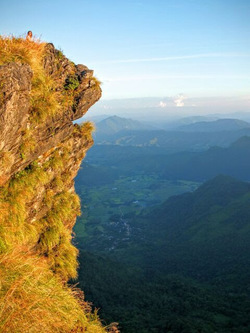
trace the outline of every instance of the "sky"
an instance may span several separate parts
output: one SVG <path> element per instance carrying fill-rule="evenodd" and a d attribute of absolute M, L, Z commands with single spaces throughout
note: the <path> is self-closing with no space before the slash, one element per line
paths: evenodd
<path fill-rule="evenodd" d="M 202 99 L 207 106 L 217 100 L 220 105 L 231 103 L 240 110 L 250 110 L 250 0 L 87 0 L 32 0 L 0 0 L 0 34 L 6 35 L 24 36 L 29 29 L 43 41 L 51 42 L 75 63 L 81 63 L 94 70 L 96 77 L 102 82 L 103 100 L 159 97 L 158 107 L 167 107 L 166 99 L 171 100 L 174 106 L 181 107 Z"/>

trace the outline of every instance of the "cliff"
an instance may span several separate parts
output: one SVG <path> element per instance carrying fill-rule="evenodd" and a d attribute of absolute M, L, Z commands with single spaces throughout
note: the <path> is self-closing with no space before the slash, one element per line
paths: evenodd
<path fill-rule="evenodd" d="M 20 38 L 0 38 L 0 213 L 0 327 L 0 332 L 105 332 L 97 316 L 91 312 L 90 306 L 84 301 L 81 292 L 68 286 L 67 281 L 77 276 L 77 250 L 72 244 L 72 228 L 80 211 L 79 200 L 74 189 L 74 180 L 84 155 L 93 143 L 91 134 L 92 124 L 74 125 L 72 121 L 83 116 L 87 111 L 101 96 L 100 84 L 93 76 L 93 71 L 82 65 L 75 65 L 51 44 L 26 41 Z"/>

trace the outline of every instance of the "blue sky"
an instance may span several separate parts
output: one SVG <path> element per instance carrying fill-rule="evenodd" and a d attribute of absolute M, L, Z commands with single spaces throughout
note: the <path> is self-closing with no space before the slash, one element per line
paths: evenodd
<path fill-rule="evenodd" d="M 244 0 L 117 0 L 78 0 L 74 1 L 54 0 L 0 0 L 0 33 L 6 35 L 21 35 L 30 30 L 44 41 L 53 42 L 56 47 L 61 49 L 73 62 L 82 63 L 95 70 L 95 74 L 103 83 L 103 99 L 135 98 L 140 97 L 169 97 L 200 98 L 233 97 L 249 105 L 250 83 L 250 0 Z"/>

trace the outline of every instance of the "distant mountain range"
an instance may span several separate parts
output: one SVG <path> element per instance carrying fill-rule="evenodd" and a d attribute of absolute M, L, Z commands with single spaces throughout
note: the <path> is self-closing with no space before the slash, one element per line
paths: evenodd
<path fill-rule="evenodd" d="M 93 108 L 94 115 L 100 115 L 104 113 L 111 115 L 111 114 L 115 114 L 139 120 L 144 116 L 143 119 L 152 121 L 153 120 L 161 119 L 161 122 L 168 122 L 171 118 L 176 120 L 185 117 L 198 115 L 215 115 L 219 118 L 225 117 L 230 118 L 235 118 L 250 121 L 249 112 L 249 105 L 246 99 L 244 101 L 241 97 L 237 100 L 230 98 L 197 98 L 186 98 L 183 107 L 176 107 L 173 96 L 163 97 L 132 98 L 128 99 L 100 100 Z"/>
<path fill-rule="evenodd" d="M 170 129 L 175 129 L 181 127 L 179 126 L 183 126 L 200 122 L 211 122 L 220 119 L 218 116 L 214 115 L 208 115 L 206 116 L 191 116 L 178 119 L 177 120 L 168 122 L 169 123 L 163 122 L 162 124 L 162 128 L 165 129 L 169 130 Z"/>
<path fill-rule="evenodd" d="M 196 122 L 191 124 L 185 125 L 178 127 L 178 130 L 182 131 L 195 132 L 210 132 L 231 131 L 235 131 L 247 128 L 250 128 L 250 123 L 241 120 L 235 119 L 217 119 L 219 120 L 212 121 L 208 121 Z"/>
<path fill-rule="evenodd" d="M 154 127 L 138 121 L 136 120 L 129 119 L 116 116 L 111 116 L 109 117 L 104 119 L 96 123 L 96 136 L 99 138 L 112 135 L 125 130 L 125 131 L 136 130 L 138 131 L 145 130 L 153 129 Z"/>
<path fill-rule="evenodd" d="M 140 122 L 135 120 L 113 116 L 102 120 L 96 124 L 97 129 L 95 135 L 95 143 L 100 144 L 131 146 L 163 147 L 171 152 L 182 151 L 201 151 L 213 146 L 219 146 L 224 147 L 229 146 L 232 142 L 245 135 L 250 135 L 250 124 L 246 122 L 236 119 L 223 119 L 198 122 L 195 120 L 200 120 L 200 117 L 187 119 L 183 119 L 184 123 L 191 121 L 191 124 L 179 126 L 182 122 L 176 122 L 174 126 L 178 128 L 165 130 L 155 128 L 150 124 Z"/>

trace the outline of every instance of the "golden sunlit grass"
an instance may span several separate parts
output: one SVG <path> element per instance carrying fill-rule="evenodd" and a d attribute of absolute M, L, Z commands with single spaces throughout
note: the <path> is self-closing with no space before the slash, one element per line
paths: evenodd
<path fill-rule="evenodd" d="M 75 277 L 77 265 L 77 250 L 71 245 L 71 232 L 65 227 L 66 221 L 74 221 L 76 215 L 80 213 L 80 206 L 79 199 L 77 195 L 68 191 L 66 182 L 60 179 L 65 163 L 69 157 L 66 148 L 61 147 L 59 154 L 59 149 L 54 151 L 46 163 L 45 162 L 41 168 L 36 162 L 14 176 L 9 183 L 4 186 L 0 191 L 1 230 L 3 250 L 8 248 L 11 249 L 17 245 L 25 244 L 29 249 L 33 248 L 37 243 L 36 250 L 47 256 L 53 270 L 61 275 L 64 280 Z M 42 206 L 47 207 L 48 213 L 40 220 L 26 223 L 28 213 L 27 205 L 36 198 L 37 193 L 41 193 L 43 197 Z M 58 176 L 54 179 L 54 173 Z M 51 185 L 46 189 L 47 184 Z M 48 171 L 53 169 L 53 173 Z M 53 184 L 54 189 L 50 188 Z"/>
<path fill-rule="evenodd" d="M 90 82 L 90 86 L 92 87 L 95 86 L 99 86 L 103 83 L 95 77 L 92 77 Z"/>
<path fill-rule="evenodd" d="M 53 79 L 45 73 L 43 66 L 43 61 L 46 43 L 42 42 L 38 39 L 34 41 L 28 41 L 24 38 L 8 37 L 4 37 L 0 36 L 0 47 L 1 51 L 0 56 L 0 65 L 2 65 L 14 62 L 18 64 L 27 64 L 31 67 L 33 74 L 30 98 L 31 106 L 31 120 L 38 122 L 45 119 L 48 116 L 53 115 L 60 110 L 60 106 L 58 94 L 55 90 L 56 85 Z"/>
<path fill-rule="evenodd" d="M 100 322 L 95 314 L 91 313 L 89 305 L 78 297 L 79 292 L 61 283 L 61 282 L 50 270 L 45 259 L 36 257 L 30 253 L 24 248 L 16 248 L 15 250 L 1 257 L 0 262 L 1 286 L 0 297 L 1 295 L 0 312 L 0 331 L 7 333 L 33 333 L 41 332 L 45 333 L 68 332 L 87 332 L 100 333 L 106 331 L 101 326 Z"/>
<path fill-rule="evenodd" d="M 46 256 L 51 269 L 63 279 L 66 281 L 70 278 L 76 278 L 77 274 L 76 270 L 78 266 L 77 259 L 78 251 L 71 243 L 72 238 L 71 229 L 67 229 L 65 226 L 66 220 L 74 221 L 76 214 L 79 214 L 80 210 L 80 205 L 78 195 L 64 191 L 54 197 L 53 204 L 48 213 L 42 220 L 37 222 L 38 224 L 43 226 L 36 248 L 37 252 Z"/>
<path fill-rule="evenodd" d="M 64 90 L 59 93 L 58 90 L 58 83 L 55 78 L 47 74 L 43 66 L 43 61 L 45 54 L 45 48 L 46 44 L 38 39 L 32 41 L 28 41 L 23 38 L 11 36 L 4 37 L 0 35 L 0 66 L 6 64 L 13 62 L 20 64 L 27 64 L 31 67 L 33 74 L 31 91 L 30 96 L 30 100 L 31 106 L 30 111 L 31 115 L 30 120 L 31 122 L 38 123 L 46 119 L 46 117 L 55 115 L 68 108 L 73 108 L 75 94 L 80 83 L 74 71 L 74 64 L 70 62 L 71 65 L 68 69 L 69 73 L 64 84 Z M 57 63 L 57 75 L 60 79 L 60 61 L 62 61 L 64 57 L 61 51 L 57 51 L 57 56 L 55 60 Z M 91 77 L 89 83 L 91 89 L 101 85 L 101 83 L 96 77 Z"/>
<path fill-rule="evenodd" d="M 80 211 L 79 199 L 77 195 L 65 189 L 68 185 L 65 181 L 65 171 L 63 181 L 60 173 L 64 171 L 64 164 L 69 156 L 67 147 L 55 150 L 41 168 L 37 162 L 15 175 L 7 185 L 1 188 L 0 195 L 0 212 L 1 216 L 0 239 L 0 300 L 0 332 L 63 332 L 71 333 L 83 331 L 97 333 L 105 331 L 96 315 L 91 312 L 87 303 L 77 298 L 77 292 L 68 287 L 65 283 L 70 278 L 75 278 L 77 274 L 77 257 L 78 251 L 71 243 L 72 238 L 71 229 L 67 228 L 67 221 L 72 221 Z M 48 183 L 50 186 L 43 195 L 43 205 L 48 206 L 48 212 L 42 219 L 29 222 L 27 214 L 27 205 Z M 56 178 L 48 170 L 57 171 Z"/>
<path fill-rule="evenodd" d="M 29 64 L 33 71 L 35 76 L 39 76 L 41 69 L 41 65 L 40 61 L 43 56 L 44 52 L 44 48 L 46 44 L 37 39 L 33 42 L 27 40 L 23 38 L 19 38 L 12 36 L 13 37 L 5 36 L 0 36 L 0 46 L 1 50 L 0 57 L 0 66 L 7 63 L 14 62 L 20 64 Z"/>
<path fill-rule="evenodd" d="M 94 123 L 90 121 L 85 121 L 87 122 L 84 122 L 79 125 L 75 125 L 75 131 L 77 131 L 81 133 L 85 138 L 86 140 L 91 141 L 92 139 L 92 133 L 96 131 L 95 125 Z"/>

